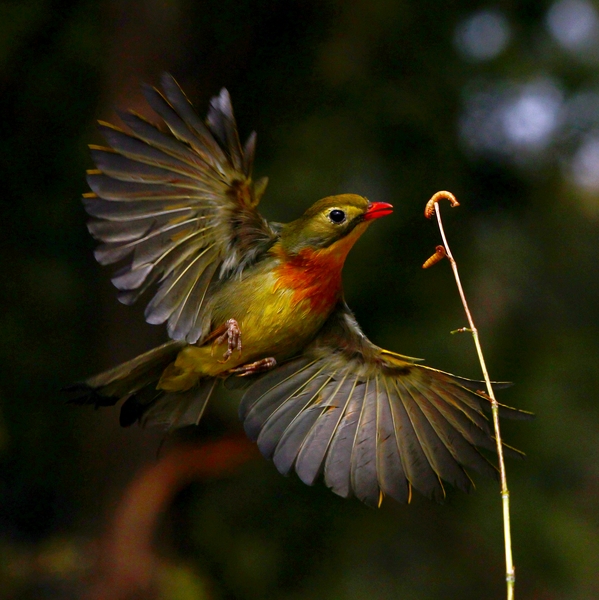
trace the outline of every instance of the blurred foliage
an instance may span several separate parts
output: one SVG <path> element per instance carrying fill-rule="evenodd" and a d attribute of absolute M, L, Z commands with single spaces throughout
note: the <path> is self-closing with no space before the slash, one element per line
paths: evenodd
<path fill-rule="evenodd" d="M 116 119 L 114 105 L 143 109 L 138 81 L 156 82 L 161 69 L 173 72 L 203 114 L 208 98 L 224 86 L 231 91 L 242 135 L 258 130 L 258 174 L 272 178 L 262 208 L 267 217 L 285 221 L 296 217 L 316 199 L 338 192 L 353 192 L 396 205 L 394 216 L 375 225 L 351 254 L 345 272 L 346 295 L 368 335 L 384 347 L 427 359 L 427 364 L 471 377 L 479 377 L 470 337 L 447 334 L 465 323 L 447 264 L 425 272 L 419 268 L 438 242 L 436 228 L 421 216 L 426 200 L 438 189 L 450 189 L 463 206 L 446 214 L 445 223 L 481 335 L 492 377 L 517 381 L 500 399 L 539 414 L 534 423 L 504 423 L 504 438 L 530 455 L 526 462 L 509 462 L 518 598 L 585 600 L 598 597 L 599 515 L 598 386 L 599 281 L 595 258 L 599 219 L 599 7 L 587 0 L 471 2 L 396 0 L 240 0 L 170 1 L 10 0 L 0 4 L 0 179 L 3 185 L 1 261 L 0 358 L 5 370 L 0 386 L 0 598 L 84 598 L 101 556 L 97 545 L 135 473 L 155 462 L 161 432 L 118 429 L 116 411 L 93 412 L 64 406 L 59 387 L 115 364 L 161 341 L 164 332 L 143 322 L 142 309 L 118 305 L 107 270 L 95 265 L 79 197 L 86 190 L 87 144 L 100 142 L 93 119 Z M 416 497 L 410 507 L 386 502 L 378 512 L 277 474 L 271 463 L 255 458 L 235 474 L 198 481 L 179 492 L 153 537 L 158 561 L 151 593 L 160 598 L 313 598 L 374 599 L 494 598 L 503 596 L 503 552 L 498 487 L 484 480 L 471 497 L 451 491 L 442 507 Z M 238 430 L 234 395 L 222 393 L 192 438 L 202 440 Z"/>

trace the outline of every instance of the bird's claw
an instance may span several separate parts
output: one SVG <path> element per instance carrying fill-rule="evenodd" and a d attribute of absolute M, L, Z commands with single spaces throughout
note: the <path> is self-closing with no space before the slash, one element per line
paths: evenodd
<path fill-rule="evenodd" d="M 239 377 L 242 377 L 258 373 L 269 370 L 275 367 L 277 363 L 275 357 L 269 357 L 234 368 L 229 371 L 230 374 L 234 374 Z"/>
<path fill-rule="evenodd" d="M 226 329 L 224 333 L 215 340 L 213 345 L 217 346 L 227 341 L 227 349 L 223 355 L 223 360 L 219 361 L 221 363 L 227 362 L 236 349 L 240 355 L 242 350 L 241 333 L 238 323 L 235 319 L 229 319 L 226 323 Z"/>

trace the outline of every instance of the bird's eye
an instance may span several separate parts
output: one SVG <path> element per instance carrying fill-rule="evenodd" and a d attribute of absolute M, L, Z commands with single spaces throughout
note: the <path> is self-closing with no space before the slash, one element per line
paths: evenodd
<path fill-rule="evenodd" d="M 331 222 L 335 224 L 339 224 L 343 223 L 346 219 L 346 215 L 344 211 L 339 209 L 333 209 L 335 210 L 331 210 L 328 216 Z"/>

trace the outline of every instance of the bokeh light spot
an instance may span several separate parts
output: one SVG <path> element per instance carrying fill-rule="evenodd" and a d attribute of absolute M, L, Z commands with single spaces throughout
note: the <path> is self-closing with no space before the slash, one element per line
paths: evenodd
<path fill-rule="evenodd" d="M 457 26 L 455 34 L 455 43 L 459 51 L 467 58 L 479 61 L 489 60 L 499 55 L 506 47 L 510 38 L 510 28 L 507 20 L 499 11 L 489 10 L 482 10 L 475 13 L 463 21 Z"/>
<path fill-rule="evenodd" d="M 591 191 L 599 190 L 599 135 L 595 134 L 584 140 L 573 157 L 571 165 L 572 175 L 575 183 L 581 187 Z"/>
<path fill-rule="evenodd" d="M 517 160 L 525 155 L 529 159 L 541 158 L 541 152 L 550 144 L 557 129 L 563 121 L 564 109 L 563 94 L 554 81 L 548 78 L 542 78 L 529 83 L 519 84 L 503 81 L 481 84 L 467 93 L 464 112 L 460 124 L 460 130 L 462 138 L 469 148 L 479 153 L 489 153 L 509 156 Z"/>
<path fill-rule="evenodd" d="M 560 0 L 553 4 L 547 15 L 547 27 L 556 40 L 566 49 L 575 51 L 585 49 L 594 43 L 597 39 L 599 20 L 597 13 L 593 5 L 585 0 Z"/>
<path fill-rule="evenodd" d="M 563 100 L 561 93 L 553 83 L 542 81 L 522 86 L 518 94 L 507 102 L 503 109 L 502 122 L 505 133 L 509 141 L 516 146 L 543 147 L 547 145 L 558 124 Z"/>

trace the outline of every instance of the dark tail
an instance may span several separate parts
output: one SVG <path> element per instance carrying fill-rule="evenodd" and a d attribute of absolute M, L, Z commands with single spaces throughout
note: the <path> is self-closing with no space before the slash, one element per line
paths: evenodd
<path fill-rule="evenodd" d="M 70 396 L 68 402 L 81 405 L 91 404 L 97 408 L 103 406 L 112 406 L 122 400 L 120 419 L 121 426 L 126 427 L 138 421 L 142 426 L 151 425 L 163 425 L 170 429 L 198 423 L 206 405 L 216 385 L 217 379 L 203 379 L 195 386 L 186 392 L 168 392 L 155 388 L 164 369 L 174 361 L 180 349 L 185 346 L 185 342 L 177 341 L 170 341 L 127 362 L 86 380 L 63 388 Z"/>

